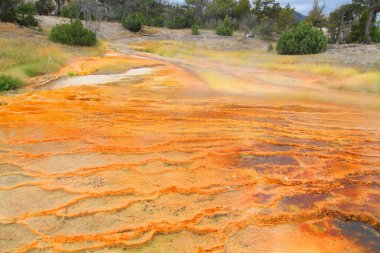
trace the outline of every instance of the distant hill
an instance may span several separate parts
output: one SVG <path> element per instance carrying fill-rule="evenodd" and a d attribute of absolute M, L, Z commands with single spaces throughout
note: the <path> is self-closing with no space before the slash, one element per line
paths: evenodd
<path fill-rule="evenodd" d="M 295 11 L 294 15 L 296 20 L 301 21 L 306 19 L 307 17 L 304 15 L 296 11 Z"/>

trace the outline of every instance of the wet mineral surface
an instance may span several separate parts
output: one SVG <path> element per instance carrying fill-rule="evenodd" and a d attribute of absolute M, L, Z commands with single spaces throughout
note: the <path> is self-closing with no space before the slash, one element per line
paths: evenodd
<path fill-rule="evenodd" d="M 154 70 L 96 85 L 91 79 L 91 85 L 65 85 L 0 97 L 0 252 L 269 252 L 380 252 L 380 113 L 376 110 L 348 107 L 333 103 L 311 102 L 306 99 L 293 99 L 288 96 L 273 96 L 265 93 L 265 89 L 273 91 L 274 87 L 252 80 L 253 91 L 260 84 L 260 92 L 250 96 L 236 75 L 228 86 L 216 88 L 192 69 L 182 68 L 167 62 L 144 58 L 141 67 L 154 66 Z"/>

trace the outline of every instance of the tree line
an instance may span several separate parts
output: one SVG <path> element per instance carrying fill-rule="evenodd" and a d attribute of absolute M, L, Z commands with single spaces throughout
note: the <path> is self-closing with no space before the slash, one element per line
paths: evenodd
<path fill-rule="evenodd" d="M 235 30 L 250 31 L 264 39 L 271 39 L 275 38 L 291 28 L 301 21 L 325 31 L 328 35 L 330 43 L 367 43 L 380 42 L 380 30 L 377 15 L 380 11 L 380 0 L 353 0 L 348 4 L 341 5 L 329 15 L 325 14 L 325 4 L 320 0 L 313 0 L 313 7 L 304 21 L 298 19 L 294 8 L 288 4 L 282 7 L 276 0 L 188 0 L 181 4 L 171 2 L 167 0 L 38 0 L 35 4 L 35 11 L 43 15 L 55 15 L 85 20 L 89 28 L 96 29 L 96 24 L 102 20 L 111 21 L 122 21 L 129 16 L 138 14 L 144 25 L 162 27 L 164 26 L 175 29 L 188 28 L 196 26 L 201 28 L 216 29 L 228 18 L 231 23 L 231 28 Z M 18 16 L 17 9 L 22 4 L 22 0 L 2 0 L 0 4 L 0 19 L 7 21 L 11 12 Z"/>

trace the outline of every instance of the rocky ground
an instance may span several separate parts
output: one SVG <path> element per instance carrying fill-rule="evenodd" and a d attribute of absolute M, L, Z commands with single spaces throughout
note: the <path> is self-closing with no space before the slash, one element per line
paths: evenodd
<path fill-rule="evenodd" d="M 358 66 L 362 68 L 371 68 L 380 70 L 380 44 L 369 45 L 357 44 L 347 44 L 343 45 L 329 45 L 328 50 L 324 54 L 330 57 L 339 64 L 347 65 Z"/>

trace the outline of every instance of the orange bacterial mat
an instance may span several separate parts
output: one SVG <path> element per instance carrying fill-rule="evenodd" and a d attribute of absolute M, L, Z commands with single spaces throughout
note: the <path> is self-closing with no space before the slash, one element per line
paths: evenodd
<path fill-rule="evenodd" d="M 215 89 L 191 70 L 155 60 L 144 59 L 142 66 L 154 66 L 155 72 L 132 76 L 112 83 L 56 89 L 27 91 L 23 94 L 0 96 L 0 252 L 229 252 L 233 253 L 246 252 L 379 252 L 380 208 L 380 113 L 330 104 L 295 100 L 285 97 L 253 96 Z M 131 64 L 137 64 L 134 57 Z"/>

